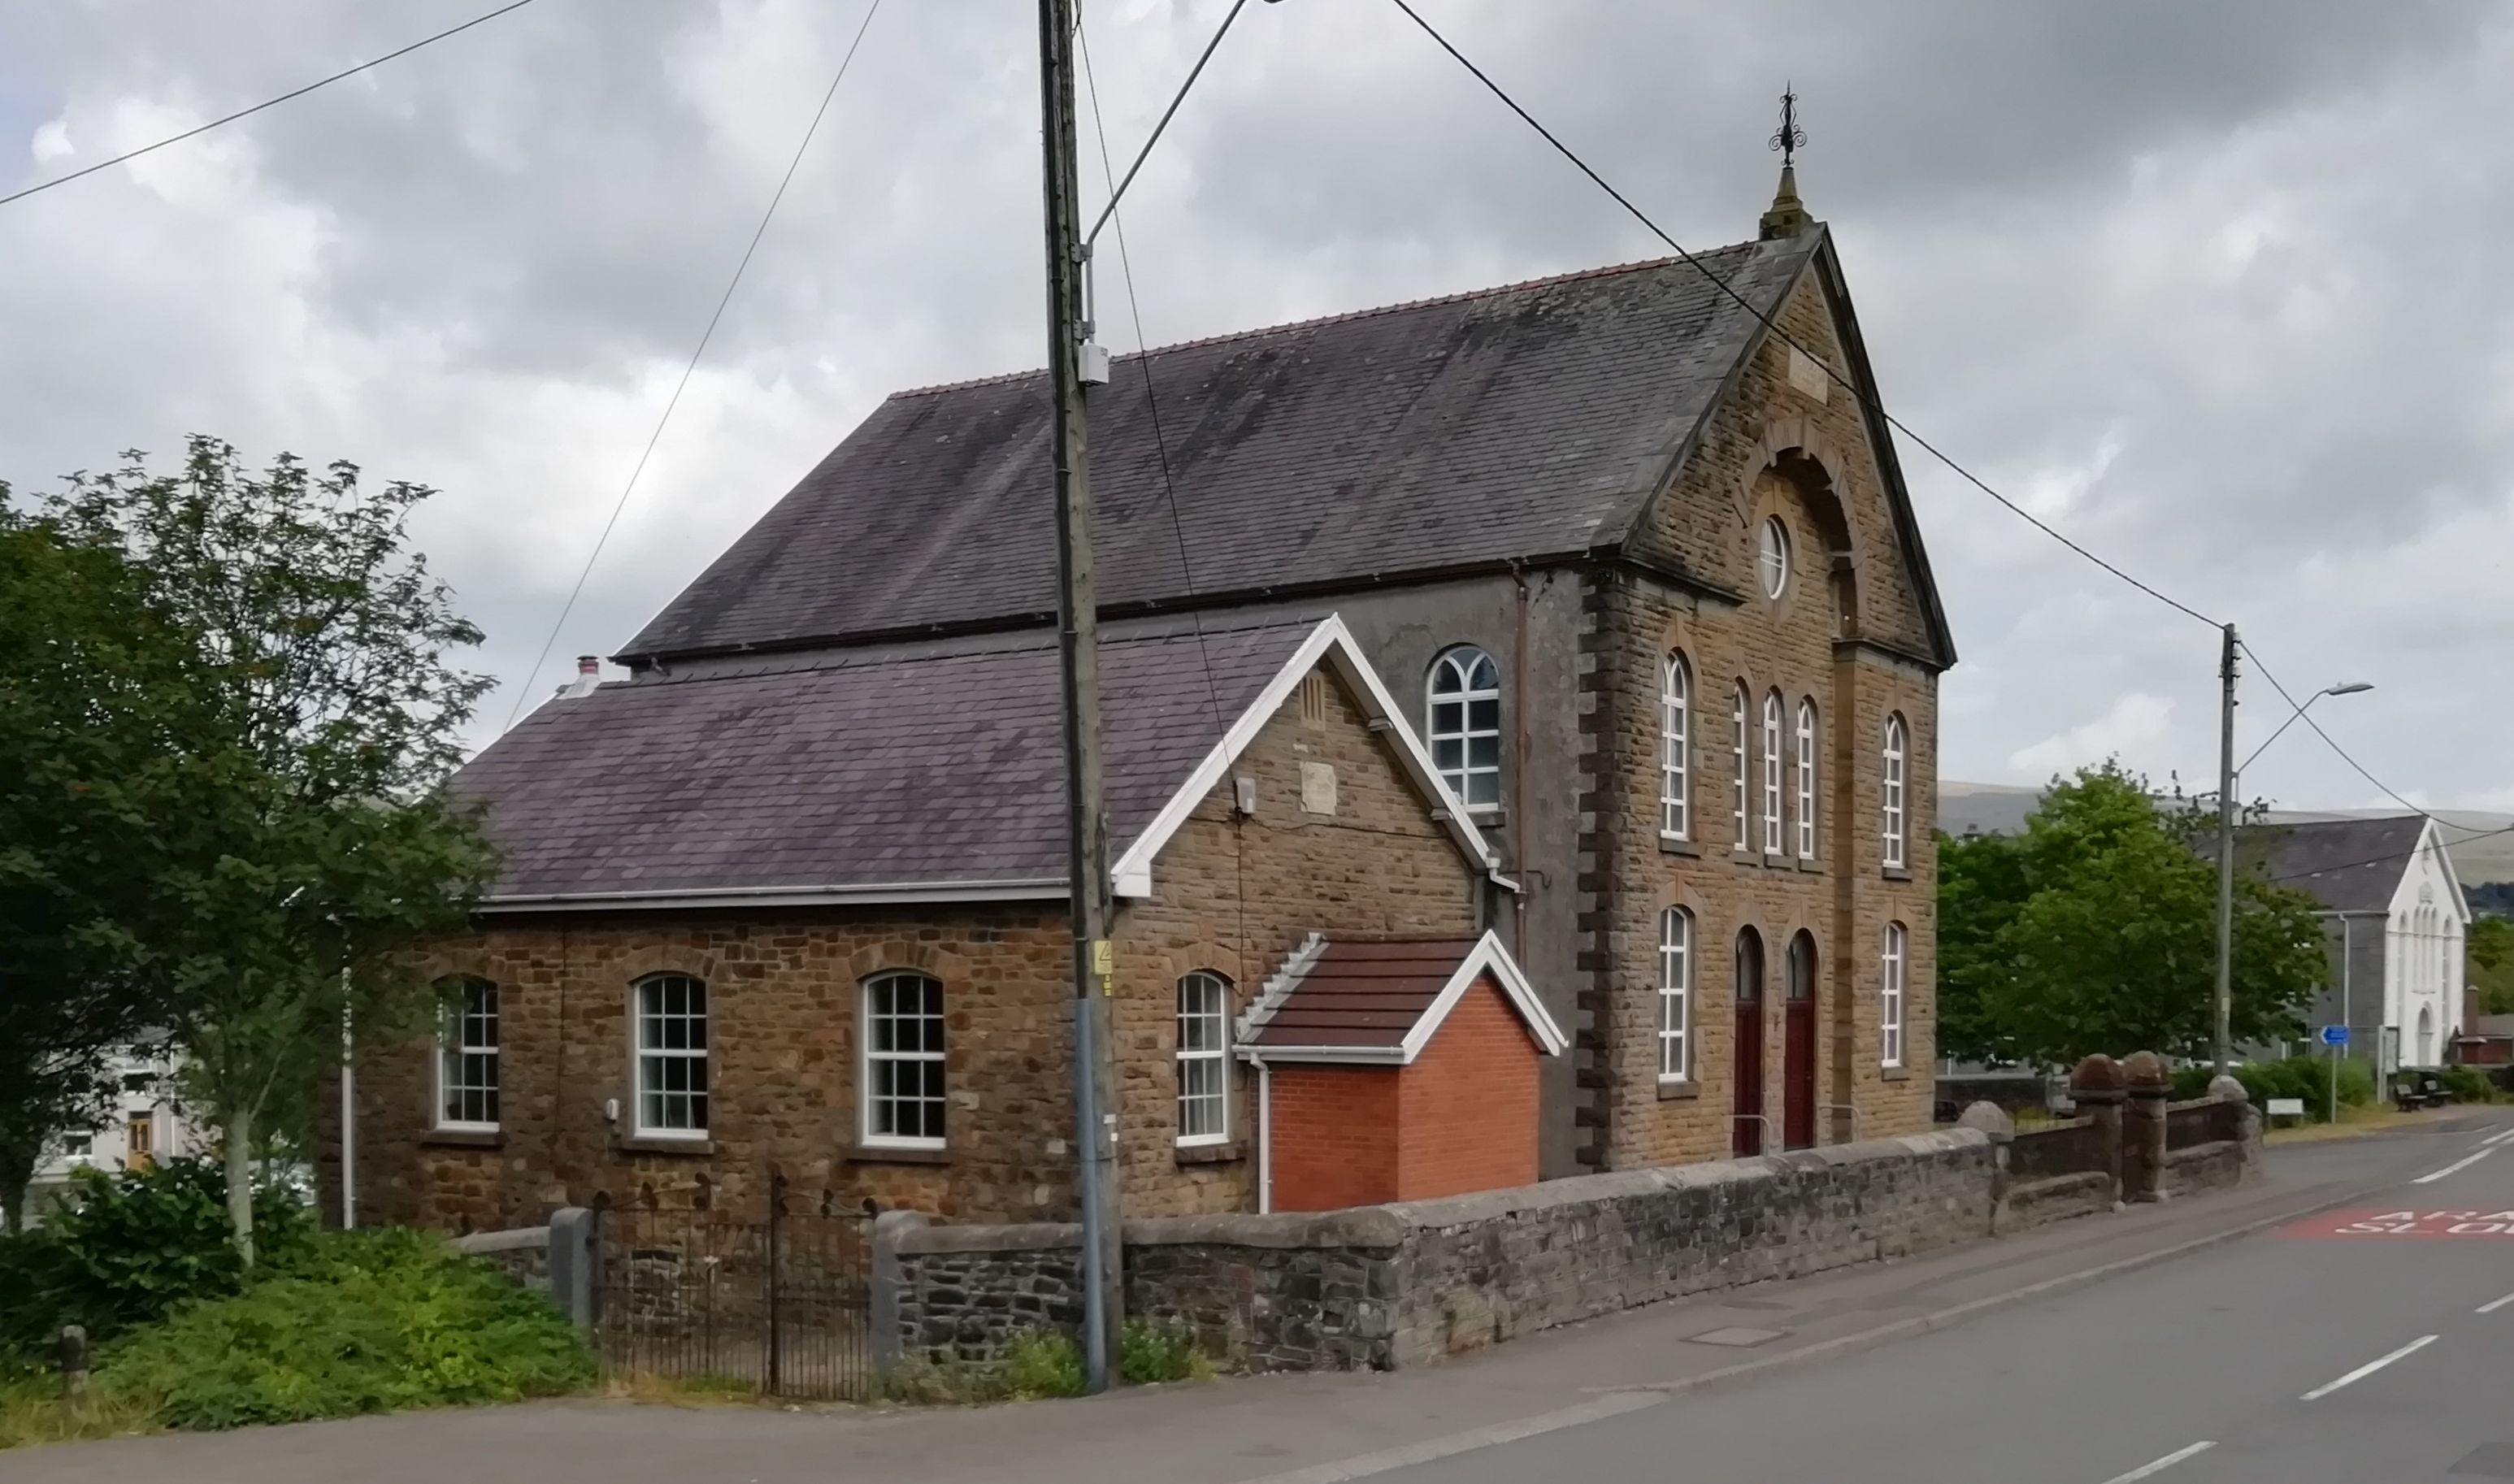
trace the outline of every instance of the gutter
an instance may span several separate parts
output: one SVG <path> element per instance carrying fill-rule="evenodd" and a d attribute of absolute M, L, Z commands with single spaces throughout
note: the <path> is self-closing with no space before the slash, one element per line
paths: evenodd
<path fill-rule="evenodd" d="M 1064 876 L 967 882 L 937 881 L 754 888 L 714 888 L 501 895 L 482 899 L 471 910 L 483 914 L 606 909 L 655 910 L 675 908 L 787 905 L 878 904 L 1009 901 L 1063 901 L 1069 896 Z"/>

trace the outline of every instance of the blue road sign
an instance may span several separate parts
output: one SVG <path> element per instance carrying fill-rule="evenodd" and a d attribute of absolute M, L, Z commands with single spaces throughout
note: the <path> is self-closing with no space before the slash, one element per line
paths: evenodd
<path fill-rule="evenodd" d="M 2350 1040 L 2350 1027 L 2335 1024 L 2323 1026 L 2320 1031 L 2320 1039 L 2323 1044 L 2331 1046 L 2346 1046 Z"/>

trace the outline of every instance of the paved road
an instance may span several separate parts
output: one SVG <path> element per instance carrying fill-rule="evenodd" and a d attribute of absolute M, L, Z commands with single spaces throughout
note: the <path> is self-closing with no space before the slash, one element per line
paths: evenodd
<path fill-rule="evenodd" d="M 2062 1225 L 1952 1254 L 1642 1311 L 1520 1342 L 1471 1361 L 1386 1377 L 1268 1378 L 971 1412 L 797 1413 L 571 1404 L 398 1417 L 211 1436 L 133 1439 L 0 1455 L 0 1484 L 1095 1484 L 1156 1478 L 1163 1484 L 1495 1484 L 1546 1480 L 1793 1484 L 1807 1480 L 2206 1484 L 2514 1480 L 2514 1304 L 2477 1313 L 2514 1286 L 2514 1121 L 2499 1112 L 2418 1133 L 2275 1150 L 2261 1185 Z M 1703 1344 L 1698 1336 L 1744 1329 L 1778 1333 L 1744 1347 Z M 2301 1223 L 2299 1214 L 2346 1199 L 2348 1206 Z"/>
<path fill-rule="evenodd" d="M 2361 1205 L 1888 1347 L 1684 1395 L 1594 1424 L 1384 1474 L 1391 1484 L 1519 1484 L 1547 1474 L 1586 1481 L 1907 1479 L 1948 1484 L 2027 1478 L 2105 1484 L 2151 1478 L 2163 1484 L 2388 1484 L 2409 1480 L 2514 1479 L 2514 1129 L 2500 1126 L 2413 1148 L 2420 1175 Z"/>

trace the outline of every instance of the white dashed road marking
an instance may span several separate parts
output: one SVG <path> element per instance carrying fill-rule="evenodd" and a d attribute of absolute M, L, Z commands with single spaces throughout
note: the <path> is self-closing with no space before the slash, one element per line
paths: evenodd
<path fill-rule="evenodd" d="M 2457 1172 L 2484 1159 L 2494 1150 L 2491 1147 L 2485 1147 L 2453 1164 L 2416 1178 L 2413 1183 L 2421 1184 L 2435 1182 Z"/>
<path fill-rule="evenodd" d="M 2435 1342 L 2440 1337 L 2429 1334 L 2302 1395 L 2301 1400 L 2312 1401 L 2332 1393 L 2365 1378 Z"/>
<path fill-rule="evenodd" d="M 2108 1480 L 2105 1484 L 2135 1484 L 2215 1446 L 2212 1441 L 2201 1441 Z"/>
<path fill-rule="evenodd" d="M 2486 1315 L 2514 1304 L 2514 1292 L 2482 1305 L 2474 1310 L 2475 1314 Z"/>

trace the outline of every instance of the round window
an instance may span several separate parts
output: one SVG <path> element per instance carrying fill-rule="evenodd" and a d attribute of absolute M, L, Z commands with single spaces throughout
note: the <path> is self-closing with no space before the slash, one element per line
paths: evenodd
<path fill-rule="evenodd" d="M 1790 571 L 1790 541 L 1786 527 L 1778 516 L 1766 518 L 1762 530 L 1760 563 L 1763 585 L 1768 597 L 1778 598 L 1786 587 Z"/>

